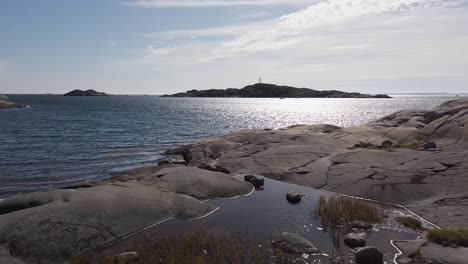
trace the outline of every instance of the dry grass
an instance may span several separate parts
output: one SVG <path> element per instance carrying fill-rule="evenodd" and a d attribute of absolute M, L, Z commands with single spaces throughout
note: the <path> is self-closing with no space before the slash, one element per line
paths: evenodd
<path fill-rule="evenodd" d="M 125 246 L 119 249 L 107 250 L 102 253 L 88 253 L 73 259 L 68 263 L 73 264 L 97 263 L 110 264 L 123 264 L 112 258 L 117 253 L 134 251 L 140 254 L 139 258 L 131 262 L 125 262 L 125 264 L 226 264 L 256 263 L 261 264 L 274 263 L 278 264 L 295 263 L 316 263 L 316 258 L 324 258 L 323 256 L 311 257 L 306 260 L 300 255 L 294 255 L 285 253 L 271 248 L 270 245 L 250 245 L 238 237 L 233 236 L 229 234 L 203 231 L 194 231 L 189 233 L 177 234 L 157 234 L 154 239 L 147 239 L 136 244 Z M 340 257 L 334 257 L 334 260 L 320 261 L 320 263 L 343 263 L 338 261 Z"/>
<path fill-rule="evenodd" d="M 401 224 L 414 230 L 423 230 L 423 227 L 421 221 L 412 217 L 408 216 L 403 216 L 401 217 L 397 217 L 396 220 L 398 222 Z"/>
<path fill-rule="evenodd" d="M 319 199 L 315 212 L 317 218 L 319 218 L 324 229 L 331 231 L 334 233 L 341 231 L 350 229 L 351 225 L 354 221 L 363 221 L 371 223 L 378 223 L 382 221 L 382 213 L 376 206 L 367 201 L 345 197 L 332 197 L 326 198 L 322 196 Z"/>
<path fill-rule="evenodd" d="M 436 229 L 430 231 L 428 236 L 429 240 L 435 243 L 439 244 L 443 246 L 460 247 L 468 247 L 468 229 Z"/>

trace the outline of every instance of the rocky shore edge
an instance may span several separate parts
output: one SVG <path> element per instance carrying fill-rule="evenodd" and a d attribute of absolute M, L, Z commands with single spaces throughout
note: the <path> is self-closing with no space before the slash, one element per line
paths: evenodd
<path fill-rule="evenodd" d="M 8 97 L 2 94 L 0 94 L 0 109 L 18 108 L 23 108 L 28 106 L 26 105 L 20 104 L 13 102 L 10 101 Z"/>
<path fill-rule="evenodd" d="M 208 139 L 167 151 L 168 157 L 157 166 L 140 168 L 108 180 L 78 184 L 64 189 L 20 195 L 0 202 L 0 260 L 6 259 L 10 261 L 4 263 L 62 263 L 72 256 L 123 238 L 127 235 L 171 217 L 186 219 L 204 216 L 217 208 L 203 199 L 215 197 L 234 197 L 247 194 L 252 191 L 252 184 L 233 178 L 238 174 L 255 174 L 283 181 L 348 195 L 403 205 L 424 218 L 444 228 L 466 228 L 468 219 L 468 99 L 447 102 L 432 110 L 407 110 L 398 112 L 362 126 L 344 128 L 328 125 L 294 126 L 282 129 L 247 130 L 231 133 L 222 137 Z"/>

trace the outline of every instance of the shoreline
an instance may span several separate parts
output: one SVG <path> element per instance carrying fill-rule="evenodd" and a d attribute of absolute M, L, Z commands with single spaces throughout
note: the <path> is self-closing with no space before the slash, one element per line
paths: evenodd
<path fill-rule="evenodd" d="M 84 184 L 75 184 L 67 188 L 21 195 L 0 201 L 0 243 L 15 245 L 14 254 L 18 256 L 63 260 L 57 252 L 65 251 L 70 255 L 75 255 L 83 249 L 69 247 L 74 244 L 101 245 L 126 238 L 172 218 L 193 219 L 211 214 L 217 207 L 201 199 L 236 197 L 251 193 L 252 185 L 232 178 L 241 174 L 254 174 L 277 180 L 362 199 L 398 205 L 421 218 L 442 227 L 465 227 L 468 219 L 468 180 L 464 176 L 468 170 L 468 131 L 468 100 L 448 101 L 433 110 L 408 110 L 395 113 L 361 126 L 343 128 L 330 125 L 292 126 L 281 129 L 247 130 L 235 132 L 219 137 L 205 139 L 166 151 L 167 157 L 156 166 L 142 167 L 108 179 Z M 39 245 L 35 242 L 45 239 L 44 232 L 50 242 Z M 431 149 L 424 146 L 432 142 Z M 28 240 L 22 239 L 27 234 Z"/>

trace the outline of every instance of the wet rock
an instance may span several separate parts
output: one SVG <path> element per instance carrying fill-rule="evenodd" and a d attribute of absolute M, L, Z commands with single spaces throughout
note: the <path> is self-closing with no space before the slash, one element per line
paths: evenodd
<path fill-rule="evenodd" d="M 140 255 L 136 252 L 126 252 L 115 255 L 114 258 L 113 256 L 114 261 L 120 264 L 124 264 L 129 263 L 133 261 L 138 259 Z"/>
<path fill-rule="evenodd" d="M 319 251 L 310 241 L 294 233 L 283 232 L 279 240 L 273 242 L 273 246 L 277 247 L 285 251 L 293 253 L 302 254 L 306 253 L 307 254 L 311 254 L 318 253 Z"/>
<path fill-rule="evenodd" d="M 251 183 L 254 187 L 258 188 L 262 188 L 264 185 L 264 180 L 263 178 L 261 179 L 253 175 L 246 175 L 245 177 L 244 175 L 244 180 L 247 182 Z"/>
<path fill-rule="evenodd" d="M 344 239 L 344 242 L 348 247 L 353 248 L 364 247 L 366 243 L 365 239 L 361 236 L 357 234 L 353 233 L 350 233 L 346 235 Z"/>
<path fill-rule="evenodd" d="M 372 224 L 364 221 L 355 221 L 350 225 L 354 228 L 363 229 L 365 230 L 370 229 L 374 226 Z"/>
<path fill-rule="evenodd" d="M 413 262 L 414 261 L 410 258 L 406 257 L 401 257 L 403 258 L 398 258 L 397 261 L 398 264 L 408 264 Z"/>
<path fill-rule="evenodd" d="M 432 142 L 426 142 L 428 143 L 423 143 L 425 144 L 421 145 L 421 148 L 427 151 L 428 150 L 432 150 L 437 149 L 437 147 L 436 143 Z"/>
<path fill-rule="evenodd" d="M 381 145 L 384 147 L 391 147 L 395 144 L 390 140 L 386 140 L 384 141 L 383 141 Z"/>
<path fill-rule="evenodd" d="M 361 247 L 356 250 L 356 263 L 359 264 L 382 264 L 383 262 L 383 254 L 375 247 Z"/>
<path fill-rule="evenodd" d="M 296 204 L 300 202 L 302 198 L 303 195 L 297 192 L 293 191 L 287 193 L 286 196 L 287 201 L 293 204 Z"/>

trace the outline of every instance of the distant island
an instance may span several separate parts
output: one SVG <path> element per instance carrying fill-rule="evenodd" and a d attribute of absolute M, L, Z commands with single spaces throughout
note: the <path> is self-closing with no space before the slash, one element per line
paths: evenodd
<path fill-rule="evenodd" d="M 66 96 L 109 96 L 109 94 L 103 92 L 99 92 L 91 89 L 85 91 L 83 90 L 79 90 L 77 89 L 63 95 Z"/>
<path fill-rule="evenodd" d="M 16 108 L 20 108 L 27 107 L 26 105 L 15 103 L 8 100 L 10 99 L 6 96 L 2 94 L 0 94 L 0 109 Z"/>
<path fill-rule="evenodd" d="M 383 94 L 372 95 L 353 92 L 347 92 L 332 90 L 326 90 L 322 91 L 306 88 L 297 88 L 289 86 L 281 86 L 273 84 L 261 83 L 247 86 L 241 89 L 234 88 L 222 89 L 198 90 L 191 90 L 186 92 L 173 94 L 174 95 L 163 95 L 163 97 L 228 97 L 251 98 L 391 98 L 390 96 Z"/>

